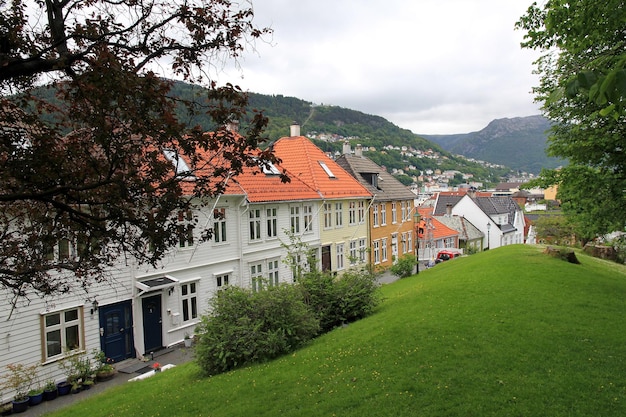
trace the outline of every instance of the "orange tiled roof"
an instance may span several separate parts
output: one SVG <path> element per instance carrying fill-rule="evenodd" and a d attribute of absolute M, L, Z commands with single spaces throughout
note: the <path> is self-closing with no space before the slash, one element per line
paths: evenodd
<path fill-rule="evenodd" d="M 351 198 L 360 197 L 365 198 L 373 196 L 367 189 L 316 146 L 308 138 L 301 136 L 294 136 L 280 138 L 273 146 L 275 155 L 282 160 L 281 166 L 287 169 L 289 175 L 292 179 L 297 178 L 313 189 L 318 191 L 323 198 Z"/>
<path fill-rule="evenodd" d="M 265 202 L 288 201 L 321 199 L 320 195 L 297 177 L 287 172 L 291 181 L 283 183 L 279 175 L 263 173 L 260 168 L 245 168 L 243 173 L 232 179 L 233 184 L 227 190 L 227 194 L 236 183 L 247 196 L 248 201 L 253 202 Z M 282 166 L 276 165 L 277 169 L 282 173 Z"/>

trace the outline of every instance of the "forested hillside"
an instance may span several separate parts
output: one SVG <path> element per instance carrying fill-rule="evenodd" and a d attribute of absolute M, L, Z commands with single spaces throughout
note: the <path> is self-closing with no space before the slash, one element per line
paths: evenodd
<path fill-rule="evenodd" d="M 544 117 L 538 116 L 497 119 L 480 131 L 465 134 L 445 135 L 424 135 L 424 137 L 438 144 L 448 151 L 453 153 L 508 166 L 514 169 L 537 174 L 544 168 L 554 168 L 564 164 L 563 160 L 547 156 L 545 152 L 547 140 L 547 131 L 550 127 L 550 122 Z"/>

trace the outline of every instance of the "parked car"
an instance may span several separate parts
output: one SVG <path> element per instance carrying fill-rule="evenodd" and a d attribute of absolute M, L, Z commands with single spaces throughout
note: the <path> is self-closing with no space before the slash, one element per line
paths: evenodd
<path fill-rule="evenodd" d="M 452 259 L 462 256 L 462 252 L 452 249 L 445 249 L 447 250 L 443 250 L 439 251 L 435 259 L 435 263 L 439 263 Z"/>

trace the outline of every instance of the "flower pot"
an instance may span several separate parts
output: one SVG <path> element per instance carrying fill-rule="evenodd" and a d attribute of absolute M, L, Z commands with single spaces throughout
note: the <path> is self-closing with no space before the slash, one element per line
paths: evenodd
<path fill-rule="evenodd" d="M 20 413 L 24 412 L 28 409 L 29 401 L 29 397 L 24 397 L 26 398 L 18 399 L 12 401 L 13 409 L 13 413 Z"/>
<path fill-rule="evenodd" d="M 46 401 L 51 401 L 57 398 L 58 394 L 58 390 L 55 386 L 54 390 L 44 390 L 43 395 L 43 400 Z"/>
<path fill-rule="evenodd" d="M 96 373 L 96 379 L 98 382 L 102 382 L 107 381 L 111 379 L 115 376 L 116 372 L 115 370 L 107 372 L 102 372 Z"/>
<path fill-rule="evenodd" d="M 58 395 L 61 396 L 69 394 L 72 386 L 68 383 L 66 382 L 62 382 L 58 384 L 57 385 L 58 391 Z"/>
<path fill-rule="evenodd" d="M 184 346 L 188 348 L 192 346 L 192 339 L 190 338 L 186 338 L 188 339 L 184 339 Z"/>
<path fill-rule="evenodd" d="M 31 395 L 29 395 L 29 406 L 34 406 L 40 404 L 43 400 L 43 391 L 37 394 Z"/>

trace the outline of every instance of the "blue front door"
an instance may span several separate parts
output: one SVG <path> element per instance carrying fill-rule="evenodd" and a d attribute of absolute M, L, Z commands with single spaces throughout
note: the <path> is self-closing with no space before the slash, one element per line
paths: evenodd
<path fill-rule="evenodd" d="M 162 325 L 161 302 L 161 295 L 159 294 L 142 299 L 143 324 L 144 334 L 144 354 L 157 350 L 163 347 L 162 336 Z"/>
<path fill-rule="evenodd" d="M 128 358 L 135 357 L 134 351 L 133 334 L 132 307 L 130 300 L 119 303 L 99 307 L 100 337 L 101 348 L 106 357 L 118 362 Z"/>

